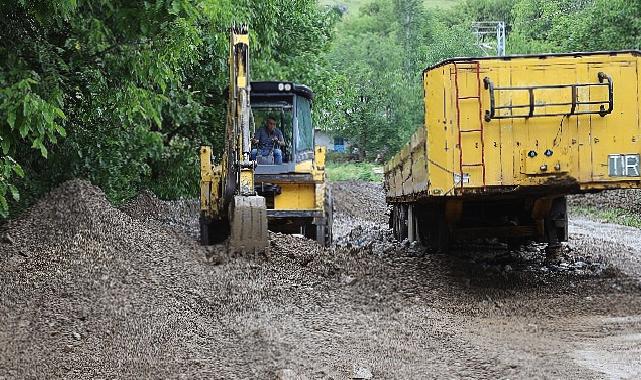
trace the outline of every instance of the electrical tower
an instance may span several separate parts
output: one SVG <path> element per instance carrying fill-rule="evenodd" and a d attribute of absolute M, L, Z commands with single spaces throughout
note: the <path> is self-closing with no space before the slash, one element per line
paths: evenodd
<path fill-rule="evenodd" d="M 472 23 L 472 32 L 477 38 L 477 44 L 485 54 L 488 56 L 496 54 L 498 56 L 504 56 L 506 43 L 505 42 L 506 33 L 505 32 L 505 21 L 482 21 Z"/>

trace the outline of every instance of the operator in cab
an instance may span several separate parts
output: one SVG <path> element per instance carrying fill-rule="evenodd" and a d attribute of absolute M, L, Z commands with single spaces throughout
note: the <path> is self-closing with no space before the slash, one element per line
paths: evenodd
<path fill-rule="evenodd" d="M 257 148 L 253 148 L 251 152 L 251 159 L 255 161 L 260 149 L 261 156 L 268 156 L 273 152 L 274 164 L 278 165 L 282 164 L 282 150 L 279 148 L 285 144 L 282 132 L 276 127 L 276 120 L 272 117 L 268 117 L 266 121 L 266 125 L 257 130 L 252 140 L 252 144 L 257 144 Z"/>

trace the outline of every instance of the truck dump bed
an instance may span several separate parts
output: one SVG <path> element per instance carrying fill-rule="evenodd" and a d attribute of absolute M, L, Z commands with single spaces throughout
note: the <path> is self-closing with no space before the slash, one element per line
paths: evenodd
<path fill-rule="evenodd" d="M 639 69 L 641 51 L 549 55 L 452 59 L 425 70 L 423 74 L 425 115 L 425 125 L 417 130 L 407 145 L 385 165 L 385 186 L 388 200 L 392 203 L 448 197 L 462 198 L 497 197 L 523 192 L 541 194 L 565 194 L 613 188 L 640 188 L 641 178 L 639 166 L 641 150 L 640 140 L 639 103 L 641 87 Z"/>

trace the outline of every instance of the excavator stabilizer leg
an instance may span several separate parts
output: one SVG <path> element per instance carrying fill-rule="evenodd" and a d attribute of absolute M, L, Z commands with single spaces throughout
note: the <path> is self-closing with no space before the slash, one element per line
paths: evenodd
<path fill-rule="evenodd" d="M 230 232 L 229 247 L 231 252 L 254 253 L 268 253 L 269 247 L 269 240 L 267 214 L 265 198 L 261 196 L 240 196 L 236 195 L 230 207 Z"/>

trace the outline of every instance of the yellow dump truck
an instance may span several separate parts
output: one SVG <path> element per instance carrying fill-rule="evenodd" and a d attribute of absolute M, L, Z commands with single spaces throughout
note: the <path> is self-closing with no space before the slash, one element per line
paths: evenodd
<path fill-rule="evenodd" d="M 552 249 L 567 238 L 566 195 L 607 189 L 640 188 L 641 129 L 639 115 L 641 51 L 624 51 L 544 55 L 450 59 L 426 69 L 423 74 L 425 123 L 414 134 L 409 142 L 385 166 L 386 201 L 393 206 L 390 223 L 397 238 L 414 240 L 443 250 L 451 241 L 487 237 L 504 238 L 508 243 L 519 244 L 531 239 L 547 242 Z"/>

